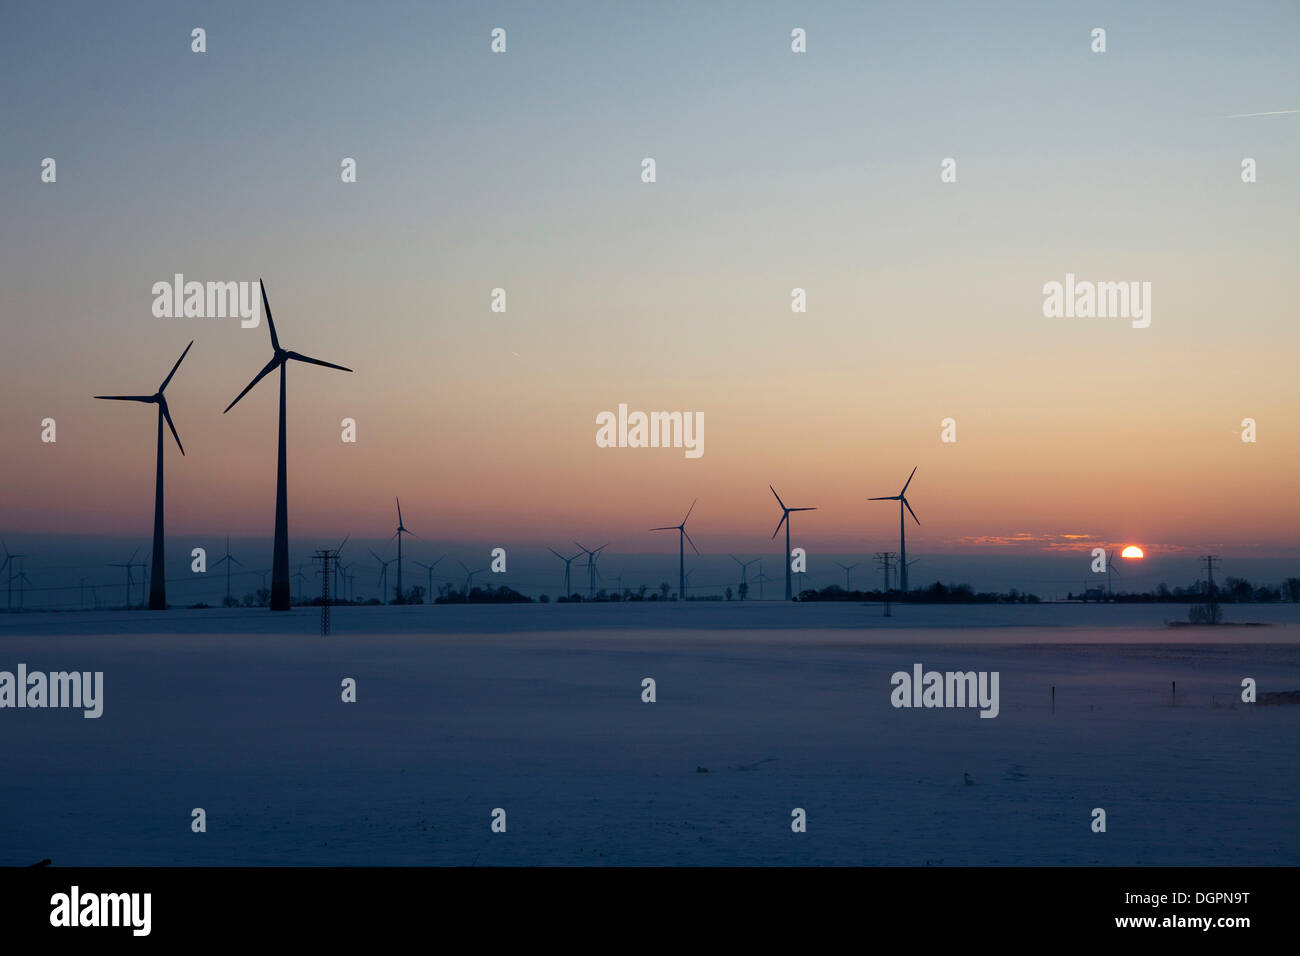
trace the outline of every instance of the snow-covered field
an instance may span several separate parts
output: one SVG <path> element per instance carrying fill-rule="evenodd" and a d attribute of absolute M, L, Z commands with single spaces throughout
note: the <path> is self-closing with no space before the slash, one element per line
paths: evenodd
<path fill-rule="evenodd" d="M 1172 606 L 901 608 L 884 620 L 878 606 L 727 605 L 335 608 L 335 634 L 317 635 L 318 612 L 213 611 L 0 615 L 0 669 L 104 671 L 104 716 L 85 720 L 77 710 L 0 709 L 0 864 L 26 864 L 48 856 L 57 864 L 904 864 L 1300 864 L 1300 707 L 1241 704 L 1241 678 L 1255 677 L 1261 692 L 1300 689 L 1300 614 L 1294 606 L 1229 607 L 1229 619 L 1272 622 L 1270 627 L 1207 630 L 1162 627 L 1186 609 Z M 927 669 L 1000 672 L 1000 715 L 980 720 L 977 709 L 894 709 L 890 676 L 919 662 Z M 807 833 L 791 833 L 791 809 L 807 810 Z M 1107 810 L 1107 833 L 1090 831 L 1092 808 Z M 340 681 L 357 680 L 357 703 L 341 702 Z M 207 812 L 207 833 L 190 832 L 192 808 Z M 491 833 L 491 812 L 506 809 L 507 833 Z M 657 681 L 657 703 L 640 700 L 645 676 Z"/>

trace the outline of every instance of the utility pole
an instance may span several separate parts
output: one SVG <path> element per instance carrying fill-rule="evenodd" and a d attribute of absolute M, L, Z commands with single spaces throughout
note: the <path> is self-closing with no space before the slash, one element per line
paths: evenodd
<path fill-rule="evenodd" d="M 884 579 L 884 617 L 892 616 L 889 599 L 891 568 L 896 553 L 885 551 L 875 553 L 876 563 L 882 567 Z"/>
<path fill-rule="evenodd" d="M 330 619 L 329 610 L 331 601 L 330 588 L 332 570 L 331 562 L 337 560 L 338 552 L 331 549 L 324 549 L 315 551 L 313 562 L 319 562 L 321 566 L 320 572 L 322 581 L 321 606 L 321 636 L 329 635 Z"/>

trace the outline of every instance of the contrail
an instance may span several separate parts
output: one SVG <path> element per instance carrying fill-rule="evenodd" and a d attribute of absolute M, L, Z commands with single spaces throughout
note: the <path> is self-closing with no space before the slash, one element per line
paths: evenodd
<path fill-rule="evenodd" d="M 1283 110 L 1241 114 L 1232 114 L 1226 118 L 1239 118 L 1260 116 L 1269 115 L 1274 115 L 1300 113 L 1300 109 Z"/>

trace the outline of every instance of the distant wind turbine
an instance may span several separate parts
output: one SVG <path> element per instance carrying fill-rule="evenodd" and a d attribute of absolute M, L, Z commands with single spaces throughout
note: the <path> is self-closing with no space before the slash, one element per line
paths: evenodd
<path fill-rule="evenodd" d="M 289 610 L 291 605 L 288 550 L 286 448 L 286 370 L 288 361 L 293 360 L 349 372 L 351 369 L 283 349 L 279 342 L 264 286 L 261 282 L 261 292 L 274 355 L 264 367 L 224 411 L 228 412 L 236 404 L 260 381 L 278 367 L 280 372 L 277 488 L 274 539 L 272 585 L 269 606 L 271 610 Z"/>
<path fill-rule="evenodd" d="M 227 570 L 226 579 L 226 593 L 224 602 L 225 606 L 230 606 L 232 599 L 230 582 L 231 564 L 239 564 L 242 568 L 242 563 L 235 559 L 229 550 L 229 536 L 226 537 L 225 553 L 213 566 L 214 569 L 225 562 Z"/>
<path fill-rule="evenodd" d="M 154 395 L 145 396 L 97 395 L 94 399 L 138 402 L 157 405 L 157 446 L 154 521 L 152 556 L 152 574 L 149 587 L 149 609 L 154 610 L 166 610 L 164 544 L 164 441 L 163 424 L 165 419 L 183 456 L 184 450 L 170 415 L 164 393 L 166 388 L 193 344 L 192 339 Z"/>
<path fill-rule="evenodd" d="M 461 566 L 466 572 L 466 579 L 462 594 L 468 595 L 472 582 L 473 576 L 486 570 L 481 568 L 479 569 L 471 570 L 465 565 L 458 561 Z"/>
<path fill-rule="evenodd" d="M 747 573 L 748 566 L 759 561 L 761 559 L 752 559 L 746 562 L 738 558 L 733 554 L 728 554 L 742 569 L 742 575 L 739 592 L 741 600 L 744 600 L 748 592 Z"/>
<path fill-rule="evenodd" d="M 552 548 L 548 548 L 554 555 L 562 560 L 565 564 L 564 581 L 564 596 L 567 600 L 572 594 L 571 587 L 571 574 L 570 570 L 572 561 L 581 556 L 583 552 L 581 551 L 572 556 L 567 558 Z"/>
<path fill-rule="evenodd" d="M 897 500 L 900 504 L 900 548 L 898 565 L 899 573 L 900 590 L 905 596 L 908 592 L 908 579 L 905 540 L 905 522 L 904 507 L 911 514 L 915 522 L 919 525 L 919 521 L 906 498 L 905 493 L 917 469 L 915 466 L 899 495 L 870 498 L 869 500 Z"/>
<path fill-rule="evenodd" d="M 395 559 L 390 559 L 386 562 L 376 553 L 372 549 L 368 549 L 371 554 L 380 565 L 379 580 L 379 585 L 383 604 L 389 603 L 387 599 L 387 571 L 390 564 L 394 563 Z"/>
<path fill-rule="evenodd" d="M 784 523 L 786 530 L 786 544 L 783 562 L 785 566 L 785 600 L 792 600 L 792 579 L 790 537 L 790 526 L 789 515 L 793 512 L 802 511 L 817 510 L 816 507 L 802 507 L 794 508 L 786 507 L 773 487 L 768 485 L 783 511 L 783 515 L 772 536 L 774 540 Z"/>
<path fill-rule="evenodd" d="M 110 563 L 106 566 L 125 568 L 126 579 L 125 588 L 125 596 L 126 608 L 130 610 L 131 604 L 131 589 L 134 581 L 133 572 L 134 567 L 136 567 L 135 558 L 139 551 L 138 547 L 133 553 L 128 561 L 124 563 Z"/>
<path fill-rule="evenodd" d="M 695 553 L 699 555 L 698 549 L 684 527 L 698 500 L 697 498 L 692 504 L 682 522 L 676 526 L 666 526 L 649 529 L 651 531 L 679 530 L 679 600 L 686 601 L 686 577 L 684 565 L 684 543 L 689 540 Z"/>
<path fill-rule="evenodd" d="M 5 552 L 5 558 L 0 570 L 7 570 L 7 609 L 11 609 L 12 605 L 12 583 L 19 572 L 15 570 L 14 559 L 21 559 L 27 555 L 21 554 L 12 554 L 8 552 L 7 545 L 1 544 Z"/>
<path fill-rule="evenodd" d="M 428 588 L 425 599 L 427 603 L 432 603 L 433 597 L 432 578 L 434 570 L 439 562 L 445 558 L 445 555 L 440 557 L 430 564 L 425 564 L 416 560 L 416 564 L 426 569 L 428 577 Z"/>
<path fill-rule="evenodd" d="M 588 555 L 587 567 L 589 582 L 589 599 L 594 598 L 597 573 L 595 562 L 600 552 L 609 546 L 609 542 L 593 550 L 587 548 L 577 541 L 572 542 Z"/>
<path fill-rule="evenodd" d="M 400 505 L 400 499 L 395 497 L 398 515 L 398 525 L 393 537 L 397 538 L 397 581 L 396 585 L 397 595 L 397 603 L 404 603 L 405 599 L 402 587 L 402 534 L 414 534 L 406 529 L 403 523 Z"/>
<path fill-rule="evenodd" d="M 838 566 L 844 570 L 846 574 L 846 582 L 845 591 L 851 591 L 851 571 L 861 563 L 855 563 L 851 565 L 846 565 L 840 562 L 836 562 Z"/>

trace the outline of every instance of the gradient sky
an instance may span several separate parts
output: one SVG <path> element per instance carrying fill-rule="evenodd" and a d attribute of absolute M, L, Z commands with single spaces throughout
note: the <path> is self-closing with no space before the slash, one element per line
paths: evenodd
<path fill-rule="evenodd" d="M 191 337 L 197 342 L 167 393 L 188 457 L 167 448 L 168 534 L 270 534 L 275 493 L 275 379 L 220 414 L 270 356 L 267 333 L 228 319 L 154 319 L 150 286 L 179 272 L 196 280 L 265 280 L 285 347 L 354 367 L 355 375 L 296 365 L 289 369 L 289 504 L 292 535 L 382 534 L 399 493 L 410 525 L 435 538 L 539 543 L 595 535 L 628 551 L 676 551 L 676 541 L 644 529 L 676 522 L 698 496 L 691 534 L 712 552 L 761 546 L 780 517 L 766 485 L 818 512 L 799 516 L 795 544 L 842 551 L 896 534 L 897 508 L 865 498 L 896 493 L 914 464 L 912 551 L 1053 550 L 1135 540 L 1155 549 L 1297 556 L 1300 515 L 1296 280 L 1300 114 L 1228 119 L 1232 114 L 1300 108 L 1295 3 L 1009 4 L 308 4 L 5 5 L 0 11 L 0 262 L 1 528 L 7 533 L 150 533 L 154 455 L 153 409 L 90 400 L 94 393 L 152 393 Z M 1044 319 L 1041 287 L 1065 276 L 1153 283 L 1154 321 L 1143 331 L 1120 319 Z M 705 454 L 595 447 L 595 417 L 618 406 L 704 412 Z M 339 442 L 342 417 L 359 420 L 359 444 Z M 508 54 L 489 53 L 489 30 L 507 28 Z M 1257 158 L 1259 183 L 1240 183 L 1241 157 Z M 359 183 L 339 182 L 342 157 L 357 158 Z M 808 289 L 808 314 L 790 313 L 792 287 Z M 789 52 L 792 27 L 808 30 L 808 54 Z M 1089 52 L 1092 27 L 1108 29 L 1108 53 Z M 957 158 L 958 183 L 939 183 L 939 162 Z M 508 314 L 488 311 L 495 286 L 508 289 Z M 58 444 L 39 442 L 43 417 L 57 418 Z M 207 28 L 208 53 L 190 53 L 192 27 Z M 940 444 L 940 421 L 957 419 L 958 444 Z M 1240 442 L 1239 422 L 1257 419 L 1259 443 Z M 643 156 L 657 159 L 658 183 L 639 181 Z M 58 160 L 58 183 L 39 181 L 44 156 Z"/>

